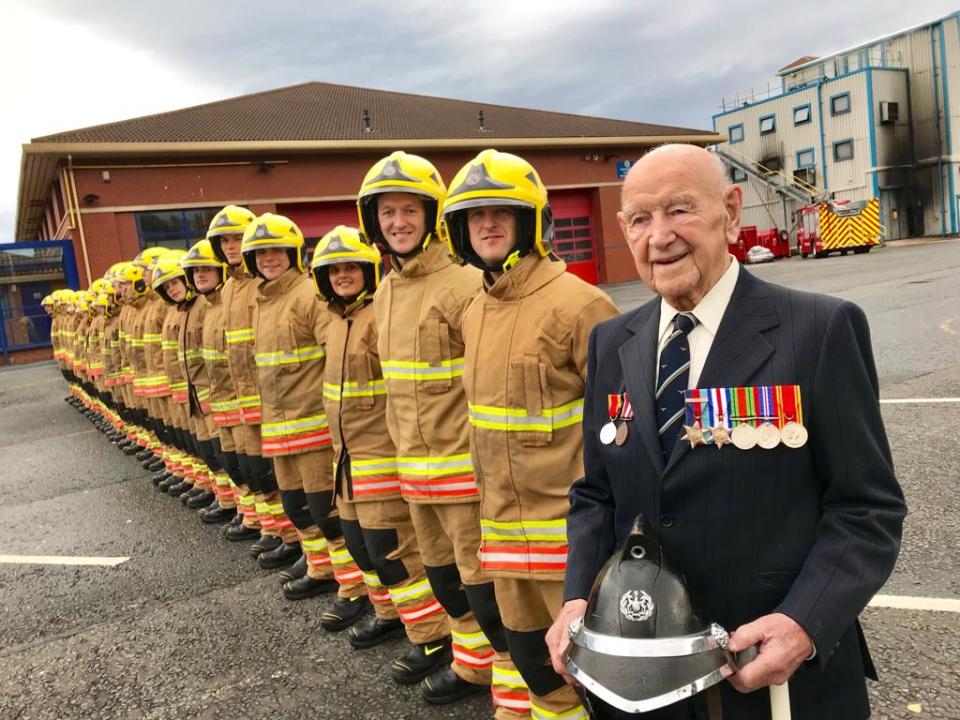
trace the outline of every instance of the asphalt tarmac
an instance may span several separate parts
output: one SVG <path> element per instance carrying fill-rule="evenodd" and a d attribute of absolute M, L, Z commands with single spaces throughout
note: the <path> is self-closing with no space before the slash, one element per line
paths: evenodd
<path fill-rule="evenodd" d="M 397 686 L 388 677 L 389 662 L 406 647 L 399 639 L 367 651 L 354 651 L 343 637 L 323 632 L 318 617 L 331 600 L 284 601 L 275 573 L 259 570 L 243 545 L 229 543 L 179 503 L 156 492 L 138 462 L 119 453 L 85 418 L 62 401 L 66 387 L 53 363 L 0 370 L 0 555 L 130 557 L 116 567 L 0 563 L 0 719 L 80 718 L 351 718 L 489 718 L 493 714 L 486 694 L 453 706 L 431 707 L 420 701 L 417 689 Z M 900 560 L 883 593 L 929 603 L 928 598 L 960 599 L 958 505 L 960 403 L 922 403 L 915 400 L 960 397 L 960 241 L 891 244 L 862 256 L 782 261 L 750 269 L 769 281 L 847 298 L 862 306 L 870 319 L 883 401 L 883 412 L 896 466 L 910 508 Z M 869 607 L 861 618 L 882 682 L 869 684 L 876 718 L 960 718 L 960 616 L 957 612 Z M 651 296 L 641 284 L 607 288 L 621 309 L 628 310 Z"/>

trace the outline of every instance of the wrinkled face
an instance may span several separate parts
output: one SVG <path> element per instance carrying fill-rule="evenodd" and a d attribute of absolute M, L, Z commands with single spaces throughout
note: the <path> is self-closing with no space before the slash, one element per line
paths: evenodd
<path fill-rule="evenodd" d="M 415 194 L 395 192 L 377 195 L 377 214 L 381 232 L 392 250 L 399 254 L 405 254 L 415 249 L 423 240 L 426 234 L 426 212 L 424 200 Z"/>
<path fill-rule="evenodd" d="M 283 248 L 263 248 L 255 250 L 255 256 L 257 268 L 267 281 L 271 281 L 281 276 L 285 272 L 290 269 L 291 265 L 287 249 Z"/>
<path fill-rule="evenodd" d="M 517 230 L 516 215 L 512 207 L 504 205 L 490 205 L 466 209 L 470 243 L 475 253 L 489 266 L 500 265 L 513 249 L 516 242 Z"/>
<path fill-rule="evenodd" d="M 639 275 L 646 285 L 666 299 L 675 309 L 692 310 L 724 273 L 730 262 L 726 247 L 736 242 L 739 231 L 741 192 L 737 186 L 728 186 L 708 153 L 699 149 L 687 149 L 677 152 L 655 152 L 639 161 L 631 171 L 623 186 L 622 209 L 617 218 L 634 260 Z"/>
<path fill-rule="evenodd" d="M 151 287 L 153 275 L 153 271 L 148 267 L 143 269 L 143 278 L 147 288 Z"/>
<path fill-rule="evenodd" d="M 213 266 L 191 267 L 193 283 L 199 292 L 203 293 L 207 293 L 216 289 L 220 282 L 221 278 L 221 269 Z"/>
<path fill-rule="evenodd" d="M 353 262 L 335 263 L 329 267 L 329 278 L 334 291 L 340 298 L 354 298 L 364 291 L 365 280 L 362 267 L 360 263 Z"/>
<path fill-rule="evenodd" d="M 227 234 L 220 237 L 220 247 L 230 266 L 234 267 L 240 265 L 242 259 L 241 254 L 242 234 Z"/>
<path fill-rule="evenodd" d="M 168 297 L 176 303 L 183 301 L 186 297 L 187 289 L 183 281 L 179 278 L 173 278 L 163 283 L 163 288 Z"/>
<path fill-rule="evenodd" d="M 132 299 L 132 283 L 125 281 L 118 281 L 115 287 L 120 300 L 124 302 L 130 302 Z"/>

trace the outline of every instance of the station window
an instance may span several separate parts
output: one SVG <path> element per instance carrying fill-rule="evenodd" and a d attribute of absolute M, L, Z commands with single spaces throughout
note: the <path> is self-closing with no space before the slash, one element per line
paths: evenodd
<path fill-rule="evenodd" d="M 815 153 L 813 148 L 802 149 L 796 152 L 796 160 L 797 168 L 807 168 L 815 166 Z"/>
<path fill-rule="evenodd" d="M 729 141 L 731 144 L 743 142 L 744 138 L 744 128 L 742 123 L 729 126 L 728 132 L 729 136 Z"/>
<path fill-rule="evenodd" d="M 142 212 L 136 213 L 136 223 L 141 248 L 156 246 L 163 246 L 171 248 L 188 248 L 205 237 L 210 222 L 220 207 L 196 209 Z"/>
<path fill-rule="evenodd" d="M 835 116 L 848 113 L 851 111 L 851 106 L 850 95 L 848 92 L 830 97 L 831 116 Z"/>
<path fill-rule="evenodd" d="M 793 122 L 795 126 L 802 125 L 811 122 L 812 119 L 811 104 L 806 104 L 793 108 Z"/>
<path fill-rule="evenodd" d="M 747 175 L 745 171 L 739 168 L 735 167 L 730 167 L 730 173 L 731 181 L 735 183 L 744 183 L 747 179 Z"/>
<path fill-rule="evenodd" d="M 766 115 L 759 118 L 759 130 L 761 135 L 773 133 L 776 131 L 776 120 L 775 115 Z"/>
<path fill-rule="evenodd" d="M 841 141 L 833 143 L 833 153 L 834 161 L 844 161 L 853 159 L 854 155 L 853 139 Z"/>

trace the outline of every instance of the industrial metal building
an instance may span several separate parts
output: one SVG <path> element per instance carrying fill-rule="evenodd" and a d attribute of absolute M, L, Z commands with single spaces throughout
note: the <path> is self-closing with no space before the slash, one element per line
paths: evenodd
<path fill-rule="evenodd" d="M 104 272 L 112 262 L 132 257 L 144 247 L 160 244 L 185 248 L 202 237 L 214 212 L 227 203 L 240 203 L 258 213 L 275 212 L 292 217 L 312 243 L 338 223 L 356 225 L 355 195 L 368 168 L 381 156 L 398 149 L 423 155 L 433 161 L 447 180 L 479 151 L 487 146 L 525 156 L 539 171 L 550 192 L 556 227 L 555 249 L 575 273 L 594 283 L 614 283 L 637 277 L 616 222 L 620 186 L 629 164 L 650 148 L 666 142 L 688 142 L 706 146 L 723 139 L 713 132 L 502 106 L 313 82 L 170 112 L 37 138 L 24 145 L 16 226 L 17 241 L 66 239 L 72 241 L 83 286 Z"/>
<path fill-rule="evenodd" d="M 727 138 L 716 148 L 731 167 L 732 178 L 744 186 L 744 224 L 794 230 L 796 210 L 825 192 L 840 200 L 863 201 L 878 197 L 886 239 L 960 233 L 960 16 L 959 12 L 821 58 L 803 57 L 778 71 L 776 83 L 764 89 L 721 99 L 720 112 L 713 116 L 713 128 Z"/>

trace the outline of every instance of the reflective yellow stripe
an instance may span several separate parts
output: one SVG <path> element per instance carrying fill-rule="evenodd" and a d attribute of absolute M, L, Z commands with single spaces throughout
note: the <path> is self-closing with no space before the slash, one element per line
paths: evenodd
<path fill-rule="evenodd" d="M 253 328 L 241 328 L 243 329 L 229 330 L 224 333 L 228 344 L 235 344 L 245 342 L 251 342 L 255 340 L 254 332 Z"/>
<path fill-rule="evenodd" d="M 419 475 L 428 476 L 438 474 L 448 474 L 473 471 L 471 457 L 469 453 L 450 456 L 420 457 L 397 457 L 397 467 L 404 475 Z"/>
<path fill-rule="evenodd" d="M 240 406 L 236 400 L 225 400 L 227 401 L 211 402 L 210 406 L 212 411 L 217 413 L 228 412 L 232 410 L 236 410 Z"/>
<path fill-rule="evenodd" d="M 209 399 L 210 393 L 210 388 L 198 388 L 197 391 L 197 399 L 200 401 L 205 401 Z"/>
<path fill-rule="evenodd" d="M 328 548 L 328 541 L 324 538 L 317 538 L 312 540 L 302 540 L 301 542 L 305 551 L 315 553 L 326 552 Z"/>
<path fill-rule="evenodd" d="M 238 398 L 237 401 L 240 407 L 246 408 L 257 407 L 261 404 L 261 399 L 259 395 L 253 395 L 249 396 L 243 396 Z"/>
<path fill-rule="evenodd" d="M 202 351 L 198 349 L 187 349 L 183 354 L 183 360 L 195 360 L 202 359 L 203 357 Z"/>
<path fill-rule="evenodd" d="M 340 550 L 335 550 L 329 553 L 333 564 L 341 565 L 353 562 L 353 558 L 352 557 L 347 549 L 342 549 Z"/>
<path fill-rule="evenodd" d="M 487 541 L 493 540 L 522 542 L 531 540 L 559 542 L 566 543 L 567 539 L 566 526 L 566 520 L 503 522 L 481 519 L 481 528 L 482 538 Z"/>
<path fill-rule="evenodd" d="M 362 384 L 352 381 L 344 382 L 342 392 L 340 386 L 330 383 L 324 382 L 323 394 L 325 398 L 335 401 L 340 401 L 342 397 L 350 398 L 353 397 L 370 397 L 386 394 L 385 380 L 372 380 L 367 383 Z"/>
<path fill-rule="evenodd" d="M 325 414 L 322 414 L 291 421 L 268 423 L 264 423 L 261 427 L 261 432 L 263 437 L 277 437 L 292 434 L 306 432 L 323 429 L 328 427 L 327 419 Z"/>
<path fill-rule="evenodd" d="M 274 366 L 286 364 L 291 364 L 311 360 L 325 358 L 325 353 L 322 347 L 315 345 L 301 348 L 288 352 L 281 351 L 257 353 L 255 355 L 255 362 L 258 367 L 267 366 Z"/>
<path fill-rule="evenodd" d="M 142 340 L 145 343 L 150 343 L 150 344 L 162 342 L 162 337 L 161 333 L 145 333 Z"/>
<path fill-rule="evenodd" d="M 538 706 L 531 699 L 530 709 L 531 720 L 585 720 L 589 717 L 583 706 L 579 706 L 571 710 L 560 713 L 555 713 L 544 709 Z"/>
<path fill-rule="evenodd" d="M 532 431 L 547 432 L 581 423 L 583 415 L 583 397 L 555 408 L 545 408 L 540 415 L 529 415 L 526 409 L 495 407 L 469 404 L 468 415 L 471 425 L 482 428 L 509 431 Z"/>
<path fill-rule="evenodd" d="M 432 365 L 426 362 L 416 361 L 383 360 L 381 364 L 384 378 L 388 379 L 428 381 L 433 380 L 442 380 L 462 376 L 464 365 L 463 357 L 444 361 L 437 365 Z"/>
<path fill-rule="evenodd" d="M 201 350 L 201 355 L 204 361 L 217 361 L 219 360 L 226 361 L 228 357 L 226 352 L 218 351 L 214 348 L 203 347 Z"/>
<path fill-rule="evenodd" d="M 527 685 L 524 681 L 519 671 L 494 666 L 492 669 L 492 683 L 509 687 L 527 689 Z"/>
<path fill-rule="evenodd" d="M 414 600 L 429 595 L 432 591 L 428 581 L 425 579 L 403 588 L 389 589 L 390 595 L 394 603 L 400 603 Z"/>
<path fill-rule="evenodd" d="M 452 642 L 468 649 L 474 649 L 489 645 L 489 641 L 483 632 L 467 633 L 461 633 L 451 630 Z"/>
<path fill-rule="evenodd" d="M 174 340 L 161 340 L 161 348 L 166 351 L 178 349 L 178 341 Z"/>

